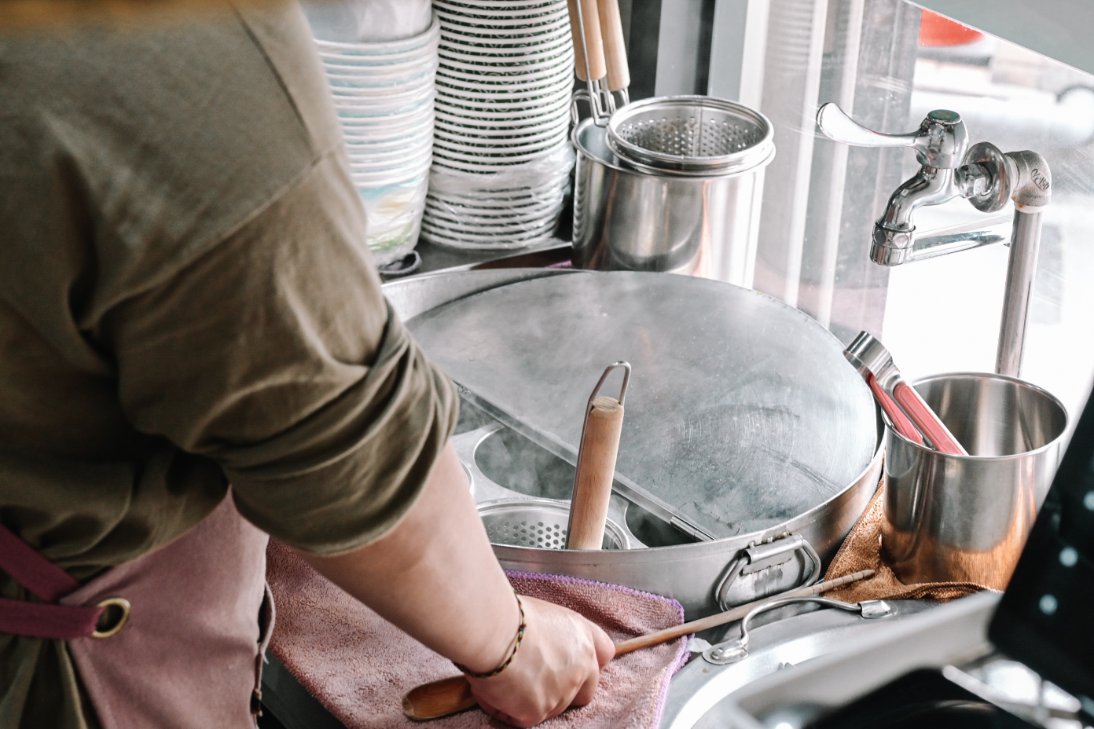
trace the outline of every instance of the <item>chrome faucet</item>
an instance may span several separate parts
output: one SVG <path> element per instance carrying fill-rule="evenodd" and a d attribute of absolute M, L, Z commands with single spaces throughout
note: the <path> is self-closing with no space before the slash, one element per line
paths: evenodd
<path fill-rule="evenodd" d="M 826 103 L 818 109 L 817 124 L 822 134 L 836 141 L 859 146 L 913 148 L 921 168 L 894 191 L 873 230 L 870 259 L 879 264 L 891 266 L 997 243 L 1010 243 L 1010 251 L 996 364 L 997 373 L 1015 376 L 1019 374 L 1033 277 L 1040 240 L 1040 217 L 1051 196 L 1051 174 L 1046 161 L 1038 153 L 1027 151 L 1004 153 L 987 141 L 969 146 L 965 125 L 956 112 L 945 110 L 930 111 L 917 130 L 908 134 L 885 134 L 861 126 L 833 103 Z M 983 229 L 979 222 L 927 237 L 916 235 L 915 211 L 922 206 L 941 204 L 962 197 L 983 213 L 999 212 L 1011 199 L 1015 203 L 1010 237 Z"/>

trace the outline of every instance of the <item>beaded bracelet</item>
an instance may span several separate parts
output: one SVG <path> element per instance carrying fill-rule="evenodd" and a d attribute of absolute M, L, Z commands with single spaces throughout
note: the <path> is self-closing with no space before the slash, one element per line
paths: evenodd
<path fill-rule="evenodd" d="M 518 606 L 519 616 L 519 624 L 513 644 L 511 649 L 507 656 L 501 664 L 490 671 L 480 673 L 472 671 L 466 667 L 458 663 L 454 663 L 457 669 L 466 675 L 478 679 L 485 679 L 495 676 L 499 674 L 508 667 L 514 658 L 520 646 L 526 630 L 526 622 L 522 604 L 519 596 L 514 592 Z"/>

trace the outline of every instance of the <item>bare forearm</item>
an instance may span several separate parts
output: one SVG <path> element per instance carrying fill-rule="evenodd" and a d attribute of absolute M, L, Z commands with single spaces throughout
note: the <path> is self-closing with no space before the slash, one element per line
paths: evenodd
<path fill-rule="evenodd" d="M 393 531 L 378 541 L 354 552 L 334 557 L 302 555 L 319 572 L 433 650 L 476 671 L 490 670 L 504 658 L 518 624 L 517 607 L 509 583 L 497 562 L 469 492 L 466 477 L 450 444 L 445 448 L 434 467 L 421 497 Z"/>

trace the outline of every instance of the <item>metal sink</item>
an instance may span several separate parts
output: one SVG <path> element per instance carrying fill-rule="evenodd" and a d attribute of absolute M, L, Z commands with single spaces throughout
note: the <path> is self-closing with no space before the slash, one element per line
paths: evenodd
<path fill-rule="evenodd" d="M 813 610 L 781 617 L 772 612 L 768 623 L 750 630 L 747 652 L 723 665 L 712 662 L 718 646 L 696 655 L 671 681 L 660 729 L 723 729 L 735 725 L 733 697 L 735 693 L 758 679 L 846 648 L 866 638 L 890 630 L 905 617 L 932 608 L 933 602 L 907 600 L 888 602 L 890 614 L 879 618 L 865 619 L 854 613 L 830 609 Z M 733 624 L 718 640 L 726 640 L 733 644 L 740 634 L 739 624 Z"/>

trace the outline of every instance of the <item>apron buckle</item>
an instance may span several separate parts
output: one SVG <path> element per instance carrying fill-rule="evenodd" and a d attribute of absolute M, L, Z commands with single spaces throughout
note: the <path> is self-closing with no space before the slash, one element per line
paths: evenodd
<path fill-rule="evenodd" d="M 128 600 L 120 597 L 111 597 L 101 601 L 96 605 L 103 610 L 91 638 L 107 638 L 117 634 L 124 626 L 128 620 L 131 609 L 131 605 Z"/>

